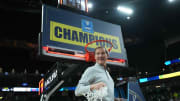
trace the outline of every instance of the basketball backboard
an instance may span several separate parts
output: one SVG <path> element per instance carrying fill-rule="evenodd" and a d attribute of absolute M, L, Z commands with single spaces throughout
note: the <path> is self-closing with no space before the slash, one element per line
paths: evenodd
<path fill-rule="evenodd" d="M 90 42 L 96 40 L 106 40 L 112 42 L 113 46 L 108 60 L 108 64 L 124 66 L 128 65 L 127 64 L 127 56 L 123 41 L 123 39 L 120 25 L 118 25 L 106 22 L 83 15 L 82 15 L 65 10 L 64 9 L 51 7 L 52 6 L 43 5 L 42 8 L 42 25 L 39 43 L 40 45 L 39 51 L 41 55 L 58 58 L 62 59 L 73 60 L 81 61 L 85 61 L 85 45 Z M 107 48 L 111 47 L 109 46 L 111 45 L 104 43 L 106 42 L 100 42 L 102 43 L 97 43 L 88 47 L 88 50 L 93 51 L 95 47 L 101 46 Z"/>

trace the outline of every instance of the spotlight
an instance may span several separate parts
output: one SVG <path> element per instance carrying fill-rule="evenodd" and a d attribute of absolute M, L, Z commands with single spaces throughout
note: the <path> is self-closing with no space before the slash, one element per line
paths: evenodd
<path fill-rule="evenodd" d="M 22 86 L 27 86 L 29 84 L 27 83 L 22 83 Z"/>
<path fill-rule="evenodd" d="M 167 0 L 171 3 L 175 1 L 176 0 Z"/>
<path fill-rule="evenodd" d="M 44 74 L 43 73 L 40 74 L 43 78 Z"/>
<path fill-rule="evenodd" d="M 4 75 L 8 75 L 10 73 L 6 72 L 5 71 Z"/>
<path fill-rule="evenodd" d="M 125 18 L 127 18 L 129 21 L 130 17 L 129 16 Z"/>
<path fill-rule="evenodd" d="M 117 10 L 130 15 L 133 13 L 133 10 L 129 8 L 120 6 L 119 7 L 118 5 Z"/>
<path fill-rule="evenodd" d="M 90 7 L 90 10 L 93 6 L 93 4 L 92 3 L 88 3 L 87 5 L 89 9 Z"/>

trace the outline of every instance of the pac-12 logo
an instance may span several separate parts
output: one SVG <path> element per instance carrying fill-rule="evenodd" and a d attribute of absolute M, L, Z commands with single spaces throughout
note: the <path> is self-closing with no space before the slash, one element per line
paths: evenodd
<path fill-rule="evenodd" d="M 84 32 L 93 33 L 94 33 L 93 26 L 93 25 L 92 21 L 90 21 L 82 19 L 81 23 L 82 29 Z"/>

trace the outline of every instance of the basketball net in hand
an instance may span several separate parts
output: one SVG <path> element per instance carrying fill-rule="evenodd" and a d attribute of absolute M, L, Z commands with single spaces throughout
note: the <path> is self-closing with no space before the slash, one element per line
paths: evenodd
<path fill-rule="evenodd" d="M 88 101 L 100 101 L 98 100 L 102 101 L 103 97 L 107 96 L 108 92 L 107 94 L 107 87 L 102 87 L 98 90 L 96 90 L 90 91 L 84 94 L 84 95 Z"/>

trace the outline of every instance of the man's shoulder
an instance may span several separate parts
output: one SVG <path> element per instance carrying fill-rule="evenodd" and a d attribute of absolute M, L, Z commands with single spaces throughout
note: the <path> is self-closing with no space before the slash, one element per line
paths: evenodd
<path fill-rule="evenodd" d="M 86 68 L 85 72 L 90 73 L 94 72 L 95 68 L 96 69 L 94 65 L 93 66 L 87 67 L 87 70 Z"/>
<path fill-rule="evenodd" d="M 97 68 L 95 68 L 95 65 L 94 65 L 87 67 L 87 69 L 85 70 L 91 71 Z"/>

